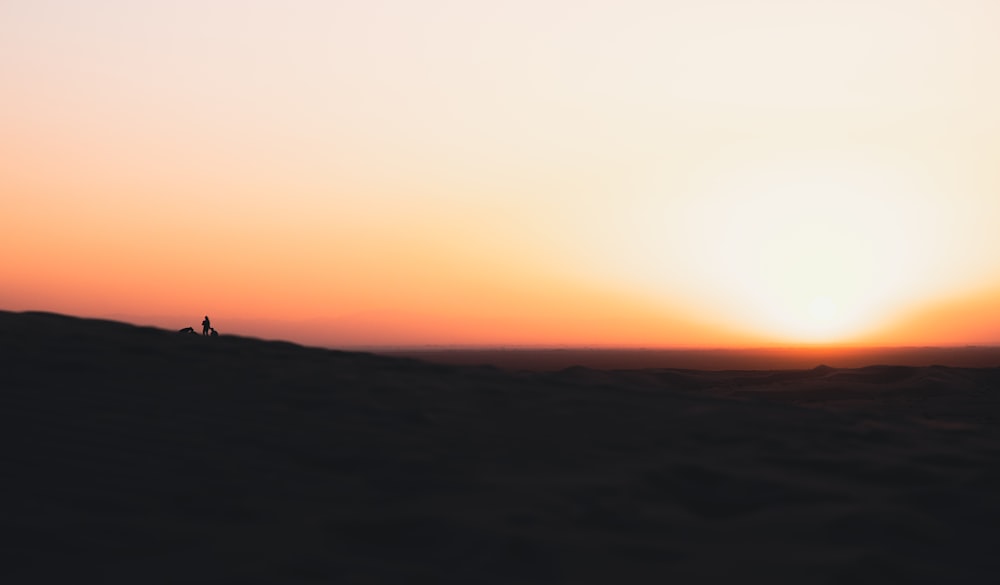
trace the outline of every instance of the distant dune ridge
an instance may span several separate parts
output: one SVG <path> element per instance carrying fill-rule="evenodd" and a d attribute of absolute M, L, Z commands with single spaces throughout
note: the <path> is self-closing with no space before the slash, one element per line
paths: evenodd
<path fill-rule="evenodd" d="M 668 368 L 714 370 L 760 369 L 808 369 L 824 363 L 846 368 L 885 364 L 920 366 L 942 365 L 979 368 L 1000 366 L 1000 346 L 900 347 L 869 347 L 805 346 L 796 348 L 778 347 L 732 349 L 679 349 L 581 348 L 535 349 L 511 348 L 476 349 L 413 348 L 388 350 L 380 353 L 456 365 L 473 365 L 488 363 L 506 368 L 536 371 L 552 371 L 578 365 L 601 369 L 629 369 Z"/>
<path fill-rule="evenodd" d="M 3 443 L 5 552 L 0 577 L 4 583 L 621 583 L 781 582 L 786 583 L 978 583 L 995 581 L 1000 565 L 995 543 L 1000 519 L 1000 368 L 874 366 L 854 369 L 819 366 L 793 370 L 704 371 L 662 368 L 603 370 L 579 366 L 544 372 L 452 365 L 229 336 L 208 338 L 145 327 L 41 313 L 0 313 L 0 423 L 9 439 Z"/>

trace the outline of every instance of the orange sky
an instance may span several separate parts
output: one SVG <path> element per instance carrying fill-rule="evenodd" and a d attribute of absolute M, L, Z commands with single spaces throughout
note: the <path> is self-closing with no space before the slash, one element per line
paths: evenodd
<path fill-rule="evenodd" d="M 209 314 L 221 331 L 339 346 L 416 345 L 567 345 L 716 346 L 818 343 L 929 345 L 1000 342 L 1000 50 L 1000 4 L 989 1 L 745 2 L 581 2 L 577 1 L 153 2 L 35 0 L 0 5 L 0 310 L 38 309 L 181 328 Z"/>

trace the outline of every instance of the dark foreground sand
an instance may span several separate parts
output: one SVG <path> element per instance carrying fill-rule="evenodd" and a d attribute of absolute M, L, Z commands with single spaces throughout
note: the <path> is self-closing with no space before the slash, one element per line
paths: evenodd
<path fill-rule="evenodd" d="M 3 554 L 0 577 L 2 583 L 745 583 L 988 583 L 1000 581 L 1000 369 L 877 366 L 857 369 L 820 368 L 792 371 L 590 370 L 520 373 L 484 367 L 449 366 L 231 337 L 207 338 L 48 314 L 0 314 L 0 426 L 3 430 Z"/>

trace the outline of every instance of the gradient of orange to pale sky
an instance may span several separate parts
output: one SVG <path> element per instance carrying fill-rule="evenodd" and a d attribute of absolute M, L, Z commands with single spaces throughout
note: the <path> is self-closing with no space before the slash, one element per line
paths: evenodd
<path fill-rule="evenodd" d="M 241 1 L 6 0 L 0 11 L 0 309 L 53 311 L 176 328 L 198 325 L 207 312 L 221 331 L 339 346 L 453 344 L 712 346 L 812 343 L 960 344 L 1000 342 L 1000 17 L 996 0 L 520 1 Z"/>

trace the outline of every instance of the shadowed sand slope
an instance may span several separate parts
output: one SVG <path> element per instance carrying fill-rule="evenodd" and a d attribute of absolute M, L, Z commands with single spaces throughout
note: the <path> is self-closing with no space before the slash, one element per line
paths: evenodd
<path fill-rule="evenodd" d="M 5 583 L 629 583 L 766 581 L 791 583 L 990 582 L 1000 569 L 994 541 L 1000 521 L 1000 370 L 889 367 L 787 371 L 595 370 L 578 367 L 550 373 L 518 373 L 486 367 L 449 366 L 225 336 L 216 339 L 49 314 L 0 312 L 0 423 L 7 439 L 3 444 L 5 553 L 0 578 Z"/>

